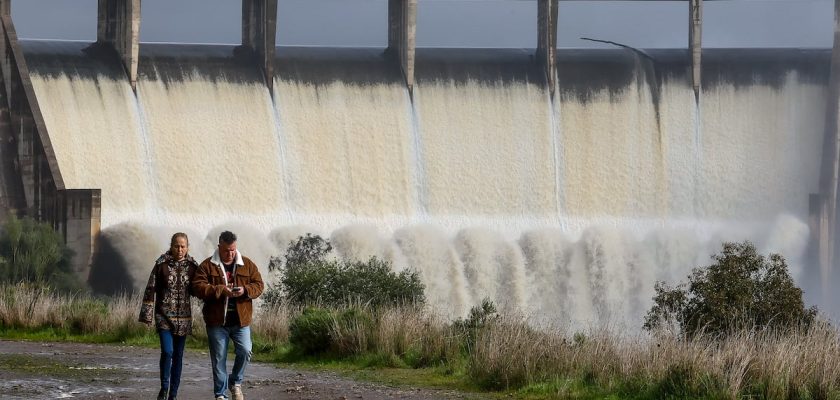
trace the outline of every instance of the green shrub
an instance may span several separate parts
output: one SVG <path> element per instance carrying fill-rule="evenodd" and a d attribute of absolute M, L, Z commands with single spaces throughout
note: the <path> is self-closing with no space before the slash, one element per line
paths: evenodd
<path fill-rule="evenodd" d="M 268 269 L 281 273 L 278 282 L 270 286 L 266 293 L 264 305 L 275 306 L 283 302 L 299 305 L 319 304 L 329 306 L 339 306 L 361 303 L 371 307 L 390 306 L 425 302 L 424 287 L 417 273 L 409 270 L 393 272 L 389 263 L 375 258 L 362 262 L 335 260 L 329 257 L 332 248 L 328 241 L 318 236 L 308 235 L 291 244 L 283 258 L 272 258 Z"/>
<path fill-rule="evenodd" d="M 722 252 L 712 257 L 715 263 L 707 267 L 694 269 L 687 282 L 672 288 L 660 281 L 655 284 L 654 304 L 645 319 L 644 329 L 655 330 L 667 324 L 676 324 L 689 338 L 701 333 L 715 335 L 727 335 L 739 329 L 769 329 L 786 331 L 793 328 L 808 327 L 814 320 L 817 313 L 816 308 L 805 308 L 802 296 L 802 290 L 798 288 L 788 272 L 786 263 L 782 255 L 772 254 L 768 257 L 757 254 L 755 247 L 749 242 L 737 243 L 724 243 Z"/>
<path fill-rule="evenodd" d="M 290 343 L 304 355 L 315 355 L 328 351 L 330 348 L 334 322 L 335 320 L 333 314 L 327 309 L 311 307 L 306 309 L 290 323 L 289 327 L 290 337 Z"/>
<path fill-rule="evenodd" d="M 680 399 L 725 398 L 725 386 L 720 379 L 699 371 L 691 365 L 686 363 L 670 365 L 661 379 L 653 383 L 651 396 L 654 398 L 661 399 L 671 399 L 676 400 Z"/>
<path fill-rule="evenodd" d="M 374 341 L 376 322 L 373 315 L 369 312 L 359 307 L 349 307 L 338 312 L 336 319 L 335 330 L 332 337 L 331 348 L 336 354 L 341 356 L 360 355 L 366 353 L 368 350 L 377 351 Z"/>
<path fill-rule="evenodd" d="M 65 246 L 62 236 L 48 224 L 36 221 L 28 217 L 21 219 L 11 215 L 3 226 L 0 236 L 0 282 L 8 283 L 33 282 L 49 285 L 59 289 L 80 289 L 79 279 L 74 275 L 70 262 L 73 253 Z"/>
<path fill-rule="evenodd" d="M 489 324 L 498 320 L 499 316 L 495 305 L 488 297 L 482 300 L 481 305 L 472 307 L 466 319 L 457 319 L 453 324 L 454 330 L 461 336 L 462 342 L 462 349 L 466 351 L 474 346 L 478 334 Z"/>

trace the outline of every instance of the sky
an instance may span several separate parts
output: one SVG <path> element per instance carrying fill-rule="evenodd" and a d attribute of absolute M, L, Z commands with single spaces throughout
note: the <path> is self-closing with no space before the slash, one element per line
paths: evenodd
<path fill-rule="evenodd" d="M 704 2 L 703 48 L 744 47 L 777 47 L 830 48 L 833 40 L 833 0 L 736 0 Z M 609 40 L 641 48 L 687 48 L 688 1 L 561 1 L 559 7 L 558 48 L 602 47 L 606 45 L 580 40 L 585 37 Z M 418 0 L 417 47 L 469 47 L 532 48 L 536 46 L 536 0 Z M 281 45 L 317 46 L 361 46 L 384 47 L 387 41 L 387 0 L 279 0 L 277 43 Z M 141 42 L 240 43 L 241 2 L 237 0 L 142 0 Z M 96 40 L 97 0 L 12 0 L 12 13 L 19 37 L 35 39 Z"/>

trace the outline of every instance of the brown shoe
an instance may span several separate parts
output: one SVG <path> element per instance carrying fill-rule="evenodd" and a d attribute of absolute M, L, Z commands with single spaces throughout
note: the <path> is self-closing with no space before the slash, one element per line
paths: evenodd
<path fill-rule="evenodd" d="M 231 391 L 232 399 L 230 400 L 244 400 L 244 396 L 241 388 L 241 384 L 235 384 L 231 387 Z"/>

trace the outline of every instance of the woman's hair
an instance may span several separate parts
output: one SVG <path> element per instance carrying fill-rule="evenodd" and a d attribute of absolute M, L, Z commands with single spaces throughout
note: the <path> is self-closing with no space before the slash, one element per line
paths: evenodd
<path fill-rule="evenodd" d="M 187 234 L 186 234 L 182 232 L 177 232 L 172 236 L 171 240 L 170 245 L 175 245 L 178 238 L 184 238 L 186 241 L 188 246 L 189 244 L 189 240 Z"/>

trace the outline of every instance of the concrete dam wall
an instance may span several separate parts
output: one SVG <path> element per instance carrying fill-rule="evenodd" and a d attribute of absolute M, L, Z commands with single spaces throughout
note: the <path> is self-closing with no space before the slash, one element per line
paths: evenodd
<path fill-rule="evenodd" d="M 530 50 L 417 49 L 414 90 L 408 91 L 399 69 L 376 49 L 276 48 L 272 97 L 259 68 L 230 46 L 142 44 L 135 93 L 117 56 L 78 42 L 21 41 L 30 75 L 66 188 L 101 188 L 101 231 L 90 284 L 102 292 L 139 287 L 173 231 L 187 231 L 195 257 L 209 255 L 219 231 L 229 228 L 241 234 L 240 247 L 264 268 L 270 256 L 282 254 L 289 241 L 308 231 L 330 237 L 342 257 L 363 259 L 375 255 L 392 261 L 395 268 L 416 267 L 425 282 L 430 303 L 449 316 L 459 316 L 485 297 L 540 319 L 580 322 L 623 319 L 636 323 L 650 304 L 654 280 L 681 280 L 692 267 L 706 264 L 723 240 L 753 240 L 762 250 L 783 252 L 801 283 L 813 274 L 805 257 L 809 238 L 809 193 L 817 192 L 824 130 L 830 50 L 704 50 L 703 89 L 696 102 L 685 50 L 638 53 L 627 50 L 557 51 L 558 79 L 554 97 Z"/>

